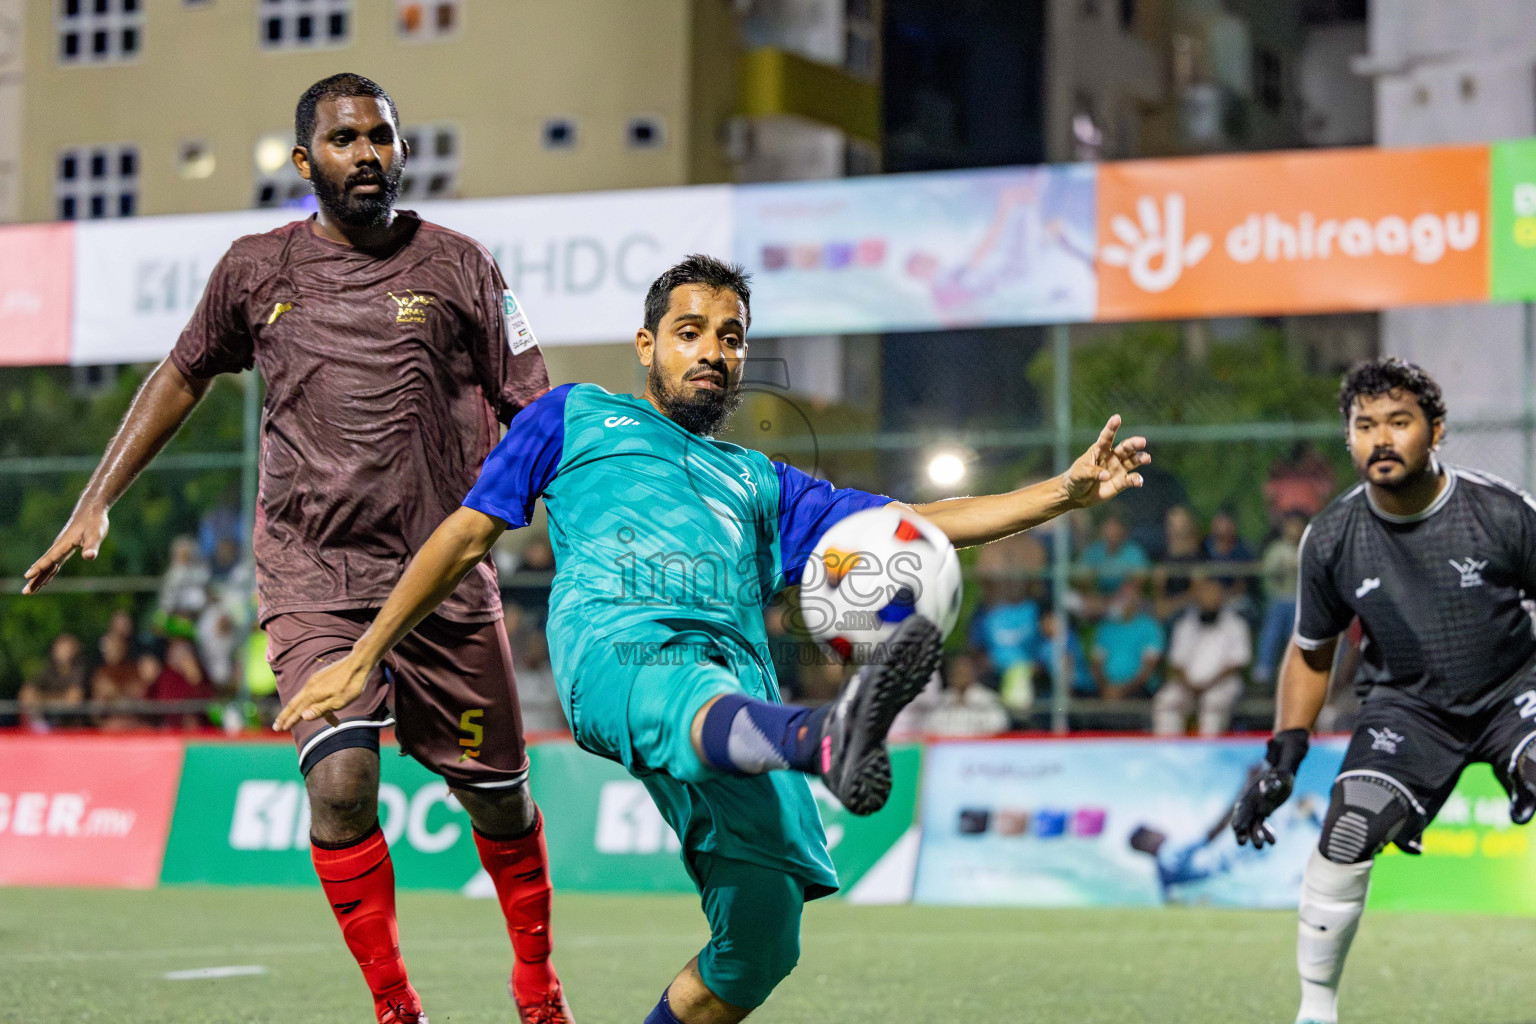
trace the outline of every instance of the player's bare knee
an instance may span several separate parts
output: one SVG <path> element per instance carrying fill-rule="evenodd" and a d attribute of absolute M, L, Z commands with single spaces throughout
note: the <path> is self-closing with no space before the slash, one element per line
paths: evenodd
<path fill-rule="evenodd" d="M 1371 859 L 1400 835 L 1410 819 L 1413 809 L 1404 795 L 1393 783 L 1368 776 L 1357 776 L 1338 780 L 1333 787 L 1329 810 L 1323 826 L 1319 849 L 1327 860 L 1340 864 L 1362 863 Z"/>
<path fill-rule="evenodd" d="M 500 839 L 521 837 L 531 831 L 537 823 L 538 810 L 526 784 L 499 789 L 484 790 L 455 786 L 450 788 L 465 810 L 477 831 L 487 837 Z"/>
<path fill-rule="evenodd" d="M 378 821 L 377 805 L 379 770 L 377 753 L 361 748 L 351 748 L 337 751 L 315 764 L 304 778 L 311 811 L 311 831 L 314 838 L 326 843 L 342 843 L 361 837 L 371 830 Z"/>

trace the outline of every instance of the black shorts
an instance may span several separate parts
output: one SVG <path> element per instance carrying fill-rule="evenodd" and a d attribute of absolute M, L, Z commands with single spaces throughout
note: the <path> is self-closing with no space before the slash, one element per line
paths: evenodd
<path fill-rule="evenodd" d="M 1511 776 L 1519 756 L 1536 740 L 1536 688 L 1520 690 L 1479 714 L 1466 717 L 1437 709 L 1407 694 L 1379 690 L 1362 706 L 1338 777 L 1369 776 L 1390 784 L 1407 799 L 1413 812 L 1395 843 L 1409 853 L 1421 852 L 1420 837 L 1453 791 L 1465 766 L 1480 762 L 1490 764 L 1506 791 L 1512 791 Z"/>

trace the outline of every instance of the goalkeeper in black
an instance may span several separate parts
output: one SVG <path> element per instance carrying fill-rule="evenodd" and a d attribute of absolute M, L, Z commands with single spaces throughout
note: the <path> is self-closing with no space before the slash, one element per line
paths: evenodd
<path fill-rule="evenodd" d="M 1392 357 L 1361 363 L 1345 376 L 1339 393 L 1348 446 L 1362 483 L 1333 501 L 1311 524 L 1301 543 L 1296 628 L 1281 671 L 1275 736 L 1269 741 L 1267 767 L 1246 786 L 1232 813 L 1237 840 L 1259 847 L 1274 841 L 1264 819 L 1286 800 L 1325 696 L 1339 635 L 1357 615 L 1365 632 L 1360 673 L 1361 711 L 1332 794 L 1318 849 L 1305 870 L 1299 911 L 1298 962 L 1303 992 L 1297 1022 L 1335 1024 L 1338 983 L 1366 898 L 1373 858 L 1391 842 L 1411 854 L 1468 763 L 1488 762 L 1510 795 L 1513 822 L 1524 825 L 1536 811 L 1536 510 L 1529 496 L 1488 474 L 1440 463 L 1435 452 L 1444 434 L 1446 411 L 1439 387 L 1421 368 Z"/>

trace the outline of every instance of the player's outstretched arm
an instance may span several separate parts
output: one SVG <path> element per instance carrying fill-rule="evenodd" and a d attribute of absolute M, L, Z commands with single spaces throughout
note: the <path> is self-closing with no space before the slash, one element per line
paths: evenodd
<path fill-rule="evenodd" d="M 288 730 L 300 721 L 324 717 L 334 722 L 333 714 L 361 694 L 366 680 L 391 649 L 452 593 L 464 576 L 483 560 L 508 524 L 469 507 L 461 507 L 446 518 L 416 554 L 377 616 L 347 656 L 312 675 L 298 694 L 285 707 L 273 725 L 276 730 Z"/>
<path fill-rule="evenodd" d="M 1232 823 L 1238 843 L 1251 843 L 1256 850 L 1276 841 L 1265 820 L 1287 800 L 1293 788 L 1295 774 L 1308 749 L 1310 732 L 1325 702 L 1337 642 L 1337 638 L 1313 649 L 1302 648 L 1293 638 L 1288 647 L 1283 664 L 1277 698 L 1276 730 L 1268 745 L 1265 765 L 1249 781 L 1233 808 Z"/>
<path fill-rule="evenodd" d="M 78 549 L 85 560 L 95 560 L 108 529 L 108 512 L 159 451 L 172 438 L 207 391 L 213 379 L 188 378 L 167 358 L 153 371 L 140 388 L 68 520 L 51 547 L 26 572 L 23 594 L 34 594 L 47 584 Z"/>
<path fill-rule="evenodd" d="M 1005 494 L 949 499 L 911 507 L 941 529 L 956 547 L 987 543 L 1039 525 L 1073 509 L 1087 507 L 1106 501 L 1128 488 L 1143 485 L 1139 469 L 1152 461 L 1144 437 L 1136 436 L 1116 444 L 1115 437 L 1122 420 L 1118 414 L 1111 417 L 1092 446 L 1061 476 Z"/>

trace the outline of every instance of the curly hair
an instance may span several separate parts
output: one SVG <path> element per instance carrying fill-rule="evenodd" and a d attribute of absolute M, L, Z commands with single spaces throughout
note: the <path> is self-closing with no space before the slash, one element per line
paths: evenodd
<path fill-rule="evenodd" d="M 316 108 L 320 102 L 327 99 L 350 98 L 372 98 L 383 100 L 398 131 L 399 117 L 395 103 L 385 90 L 372 80 L 354 73 L 339 73 L 316 82 L 301 96 L 295 110 L 295 141 L 297 146 L 308 149 L 312 143 L 316 122 Z"/>
<path fill-rule="evenodd" d="M 655 335 L 668 309 L 672 290 L 683 285 L 698 284 L 734 292 L 745 308 L 747 322 L 745 326 L 750 326 L 750 277 L 741 266 L 728 263 L 707 255 L 693 254 L 664 272 L 650 286 L 644 305 L 644 327 Z"/>
<path fill-rule="evenodd" d="M 1406 392 L 1413 395 L 1430 423 L 1445 419 L 1447 411 L 1440 386 L 1419 366 L 1396 357 L 1381 357 L 1356 364 L 1344 377 L 1339 390 L 1338 401 L 1341 414 L 1347 421 L 1353 404 L 1362 397 L 1376 397 L 1396 391 Z"/>

